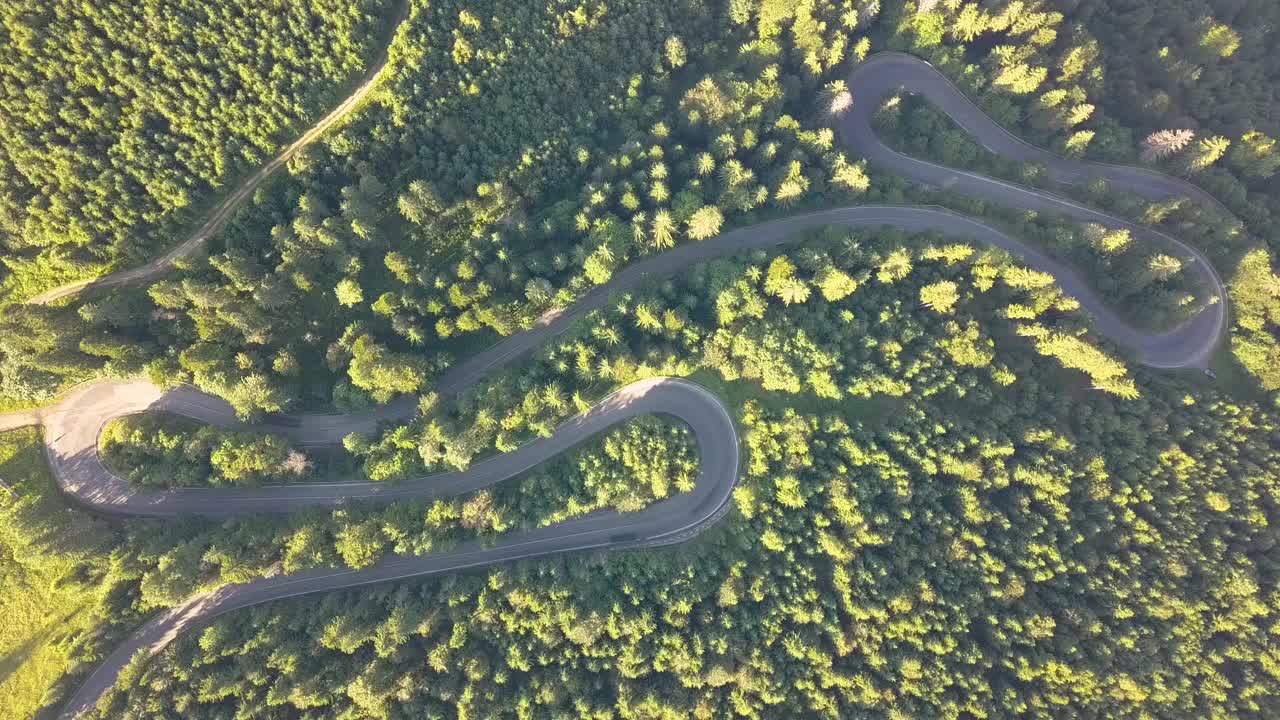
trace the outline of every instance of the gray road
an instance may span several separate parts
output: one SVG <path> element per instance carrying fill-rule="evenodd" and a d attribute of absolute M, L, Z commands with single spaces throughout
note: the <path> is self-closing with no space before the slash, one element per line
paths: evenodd
<path fill-rule="evenodd" d="M 42 422 L 50 465 L 59 484 L 70 497 L 100 512 L 122 515 L 174 516 L 191 513 L 218 517 L 250 512 L 285 512 L 312 506 L 336 506 L 355 499 L 372 502 L 456 494 L 485 487 L 519 473 L 628 418 L 651 412 L 678 416 L 692 428 L 701 452 L 696 490 L 628 515 L 604 512 L 531 531 L 507 535 L 486 547 L 471 544 L 430 556 L 389 558 L 365 570 L 325 569 L 231 585 L 197 597 L 153 619 L 112 653 L 67 703 L 61 718 L 76 718 L 103 695 L 133 655 L 157 653 L 180 632 L 221 613 L 275 599 L 409 577 L 443 573 L 529 557 L 594 548 L 665 544 L 686 539 L 715 521 L 728 506 L 738 469 L 739 449 L 733 422 L 721 403 L 705 389 L 679 379 L 658 378 L 629 385 L 563 425 L 549 438 L 538 439 L 511 453 L 488 459 L 461 473 L 447 473 L 391 485 L 364 482 L 237 489 L 135 490 L 108 472 L 97 457 L 96 441 L 104 424 L 115 416 L 160 409 L 216 425 L 240 426 L 226 402 L 186 387 L 163 392 L 142 381 L 100 381 L 76 387 L 50 408 L 0 416 L 0 430 Z M 1096 329 L 1153 367 L 1204 367 L 1226 326 L 1225 290 L 1210 264 L 1195 250 L 1175 240 L 1044 192 L 918 161 L 893 152 L 877 139 L 870 122 L 879 98 L 903 85 L 930 98 L 987 146 L 1009 156 L 1044 163 L 1056 176 L 1070 183 L 1097 176 L 1155 198 L 1200 192 L 1182 182 L 1144 171 L 1069 161 L 1027 146 L 992 123 L 941 76 L 919 60 L 888 54 L 872 57 L 850 76 L 856 104 L 838 123 L 843 143 L 881 168 L 922 182 L 946 186 L 1011 207 L 1062 213 L 1074 218 L 1130 228 L 1139 240 L 1160 243 L 1189 260 L 1222 300 L 1171 332 L 1155 333 L 1128 326 L 1073 269 L 1022 242 L 976 220 L 933 207 L 861 206 L 814 212 L 728 232 L 704 242 L 684 245 L 629 265 L 569 308 L 549 313 L 528 329 L 455 366 L 437 380 L 436 388 L 446 394 L 462 392 L 563 330 L 591 310 L 604 306 L 611 293 L 633 289 L 648 278 L 666 276 L 701 261 L 785 243 L 802 230 L 834 224 L 860 228 L 894 227 L 913 232 L 931 230 L 948 236 L 993 244 L 1017 254 L 1028 265 L 1049 273 L 1094 316 Z M 374 432 L 381 422 L 411 419 L 417 406 L 406 398 L 358 415 L 309 415 L 275 419 L 261 428 L 286 434 L 302 445 L 334 444 L 350 432 Z"/>

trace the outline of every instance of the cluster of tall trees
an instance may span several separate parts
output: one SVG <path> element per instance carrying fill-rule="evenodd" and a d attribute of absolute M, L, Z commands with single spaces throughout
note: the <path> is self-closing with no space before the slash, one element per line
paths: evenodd
<path fill-rule="evenodd" d="M 640 292 L 626 294 L 584 320 L 580 328 L 540 349 L 538 362 L 508 371 L 451 403 L 438 403 L 418 421 L 376 439 L 353 435 L 345 447 L 362 458 L 366 477 L 389 481 L 446 469 L 464 469 L 478 455 L 512 450 L 529 437 L 548 434 L 565 418 L 589 408 L 601 392 L 653 375 L 711 373 L 722 381 L 746 380 L 764 390 L 839 406 L 860 400 L 913 396 L 986 394 L 1013 381 L 1017 373 L 996 359 L 994 334 L 978 320 L 991 312 L 1005 319 L 999 332 L 1068 367 L 1084 372 L 1088 386 L 1127 398 L 1138 392 L 1124 364 L 1088 338 L 1075 301 L 1062 295 L 1049 276 L 1017 265 L 1003 252 L 886 231 L 872 235 L 833 228 L 817 234 L 806 248 L 771 258 L 759 253 L 697 266 L 685 275 Z"/>
<path fill-rule="evenodd" d="M 6 3 L 0 9 L 0 239 L 5 269 L 0 275 L 0 290 L 16 299 L 68 280 L 95 274 L 118 262 L 135 263 L 176 240 L 177 231 L 190 227 L 220 188 L 259 166 L 340 98 L 347 79 L 357 76 L 375 54 L 381 30 L 395 9 L 391 0 L 321 0 L 305 3 L 202 2 L 191 0 L 85 3 L 59 0 L 38 4 Z"/>
<path fill-rule="evenodd" d="M 1280 326 L 1280 274 L 1274 270 L 1268 253 L 1260 248 L 1245 255 L 1231 280 L 1229 289 L 1235 315 L 1236 330 L 1232 338 L 1232 349 L 1239 362 L 1256 377 L 1262 388 L 1267 391 L 1280 391 Z"/>
<path fill-rule="evenodd" d="M 940 191 L 940 202 L 971 214 L 991 216 L 1016 228 L 1015 234 L 1021 239 L 1038 241 L 1042 246 L 1084 271 L 1104 297 L 1139 324 L 1159 327 L 1172 325 L 1201 311 L 1213 288 L 1198 286 L 1190 272 L 1182 272 L 1187 264 L 1172 247 L 1159 247 L 1147 242 L 1136 242 L 1128 229 L 1091 224 L 1083 224 L 1049 216 L 1028 218 L 1026 214 L 1013 212 Z M 945 115 L 920 98 L 911 96 L 894 103 L 891 110 L 878 115 L 882 130 L 896 147 L 910 154 L 923 157 L 951 167 L 962 167 L 1035 184 L 1043 184 L 1042 168 L 1018 166 L 983 149 Z M 1142 210 L 1112 198 L 1105 204 L 1136 219 L 1155 219 L 1151 202 L 1138 201 Z M 1108 196 L 1110 188 L 1080 188 L 1092 200 Z"/>
<path fill-rule="evenodd" d="M 161 487 L 240 485 L 293 482 L 311 478 L 316 466 L 304 451 L 293 447 L 280 436 L 222 429 L 195 424 L 178 418 L 160 415 L 131 415 L 113 420 L 104 428 L 99 441 L 101 457 L 112 470 L 135 485 Z"/>
<path fill-rule="evenodd" d="M 1184 3 L 1131 3 L 1112 0 L 1019 2 L 963 2 L 895 3 L 898 23 L 895 44 L 937 59 L 1007 123 L 1068 153 L 1124 161 L 1139 159 L 1191 177 L 1216 168 L 1244 183 L 1271 178 L 1280 162 L 1273 139 L 1280 131 L 1268 113 L 1276 99 L 1268 87 L 1279 69 L 1266 49 L 1266 27 L 1278 18 L 1275 7 L 1265 2 L 1222 3 L 1200 0 Z"/>

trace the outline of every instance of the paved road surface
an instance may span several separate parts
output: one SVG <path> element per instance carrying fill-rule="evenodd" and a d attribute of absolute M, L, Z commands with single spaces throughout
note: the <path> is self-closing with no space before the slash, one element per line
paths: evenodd
<path fill-rule="evenodd" d="M 169 516 L 191 513 L 215 516 L 338 505 L 353 499 L 375 502 L 455 494 L 484 487 L 519 473 L 628 418 L 647 413 L 667 413 L 690 425 L 700 448 L 700 471 L 694 491 L 656 503 L 638 514 L 604 512 L 531 531 L 507 535 L 486 547 L 468 543 L 449 552 L 413 557 L 393 556 L 365 570 L 323 569 L 232 585 L 191 599 L 153 619 L 115 650 L 70 699 L 60 717 L 74 719 L 100 699 L 135 652 L 157 653 L 180 632 L 224 612 L 275 599 L 409 577 L 443 573 L 517 559 L 594 548 L 665 544 L 686 539 L 715 521 L 727 507 L 738 469 L 739 449 L 733 422 L 722 404 L 705 389 L 680 379 L 658 378 L 629 385 L 563 425 L 549 438 L 537 439 L 515 451 L 480 462 L 464 472 L 442 474 L 393 485 L 360 482 L 239 489 L 135 490 L 108 472 L 97 457 L 96 440 L 107 420 L 129 413 L 164 410 L 217 425 L 240 426 L 226 402 L 186 387 L 163 392 L 142 381 L 100 381 L 76 387 L 50 408 L 0 416 L 0 430 L 41 423 L 54 476 L 65 492 L 81 503 L 107 514 Z M 1140 241 L 1159 243 L 1186 258 L 1222 299 L 1182 326 L 1162 334 L 1131 327 L 1101 299 L 1078 273 L 1037 249 L 973 219 L 933 207 L 862 206 L 814 212 L 728 232 L 702 243 L 685 245 L 632 264 L 567 309 L 548 313 L 532 327 L 457 365 L 439 378 L 436 388 L 445 394 L 462 392 L 566 328 L 589 311 L 603 306 L 611 293 L 634 288 L 647 278 L 670 274 L 700 261 L 788 242 L 798 231 L 832 224 L 865 228 L 890 226 L 913 232 L 926 230 L 1000 246 L 1020 256 L 1026 264 L 1049 273 L 1094 316 L 1096 329 L 1154 367 L 1204 367 L 1226 327 L 1226 292 L 1209 262 L 1192 247 L 1048 193 L 911 159 L 891 151 L 876 137 L 870 122 L 879 98 L 903 85 L 930 98 L 984 144 L 1010 157 L 1044 163 L 1056 177 L 1071 183 L 1097 176 L 1154 198 L 1201 193 L 1185 183 L 1145 171 L 1069 161 L 1030 147 L 1000 129 L 925 63 L 889 53 L 870 59 L 851 74 L 854 108 L 837 122 L 843 142 L 881 168 L 918 181 L 950 187 L 1009 207 L 1059 212 L 1074 218 L 1130 228 Z M 411 419 L 417 406 L 406 398 L 362 414 L 282 417 L 267 423 L 263 429 L 284 433 L 303 445 L 334 444 L 350 432 L 374 432 L 381 422 Z M 169 260 L 203 241 L 194 241 L 133 274 L 107 277 L 102 283 L 143 282 L 167 270 Z"/>

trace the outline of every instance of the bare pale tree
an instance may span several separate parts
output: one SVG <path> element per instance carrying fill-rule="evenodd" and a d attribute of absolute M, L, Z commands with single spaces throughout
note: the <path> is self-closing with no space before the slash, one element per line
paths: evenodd
<path fill-rule="evenodd" d="M 299 451 L 295 450 L 291 450 L 281 465 L 281 469 L 283 472 L 297 476 L 303 476 L 310 472 L 313 465 L 306 455 Z"/>
<path fill-rule="evenodd" d="M 827 110 L 830 115 L 837 116 L 842 115 L 849 110 L 853 103 L 853 98 L 844 81 L 840 80 L 833 80 L 824 87 L 827 100 Z"/>
<path fill-rule="evenodd" d="M 861 0 L 858 4 L 857 11 L 858 27 L 864 28 L 871 24 L 879 15 L 881 11 L 881 0 Z"/>
<path fill-rule="evenodd" d="M 1195 131 L 1188 129 L 1167 129 L 1154 132 L 1144 140 L 1141 159 L 1146 162 L 1154 162 L 1171 156 L 1186 148 L 1195 137 Z"/>

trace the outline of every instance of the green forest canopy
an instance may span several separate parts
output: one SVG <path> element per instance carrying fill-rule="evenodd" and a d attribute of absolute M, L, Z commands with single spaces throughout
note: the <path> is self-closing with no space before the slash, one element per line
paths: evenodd
<path fill-rule="evenodd" d="M 358 75 L 375 52 L 382 18 L 391 8 L 391 0 L 314 0 L 306 3 L 175 0 L 99 3 L 52 0 L 40 3 L 0 2 L 0 248 L 6 268 L 0 271 L 0 290 L 19 297 L 123 263 L 135 263 L 178 239 L 217 194 L 269 158 L 338 99 L 346 81 Z"/>
<path fill-rule="evenodd" d="M 565 2 L 543 7 L 505 0 L 414 2 L 383 92 L 344 126 L 305 150 L 181 271 L 151 286 L 87 295 L 59 308 L 8 307 L 0 320 L 0 396 L 31 404 L 84 377 L 146 373 L 158 383 L 186 381 L 226 398 L 245 416 L 319 408 L 354 411 L 399 394 L 422 394 L 450 363 L 608 279 L 635 259 L 772 216 L 856 202 L 940 202 L 1004 223 L 1097 274 L 1105 293 L 1158 323 L 1186 316 L 1179 299 L 1197 293 L 1147 249 L 1051 218 L 1024 218 L 907 186 L 848 155 L 827 126 L 847 68 L 878 49 L 902 49 L 930 59 L 1007 128 L 1057 152 L 1185 174 L 1244 220 L 1243 230 L 1198 207 L 1144 204 L 1092 187 L 1088 200 L 1163 227 L 1205 250 L 1231 282 L 1233 352 L 1250 379 L 1218 388 L 1127 365 L 1048 282 L 979 247 L 893 233 L 814 236 L 802 248 L 709 264 L 634 294 L 456 403 L 438 403 L 411 424 L 347 441 L 345 462 L 382 481 L 508 449 L 631 379 L 661 373 L 695 377 L 732 403 L 747 453 L 734 513 L 706 536 L 679 549 L 539 562 L 239 612 L 178 641 L 108 710 L 108 717 L 237 713 L 244 717 L 542 716 L 595 717 L 959 716 L 1264 717 L 1280 693 L 1275 633 L 1276 367 L 1280 314 L 1276 231 L 1277 5 L 1260 0 L 847 1 Z M 5 172 L 3 235 L 13 288 L 37 288 L 148 256 L 193 222 L 202 204 L 324 111 L 374 52 L 386 3 L 210 9 L 189 1 L 4 13 L 9 38 L 52 27 L 5 69 L 6 164 L 54 156 L 92 164 L 101 174 Z M 366 565 L 387 551 L 426 552 L 458 538 L 608 505 L 636 507 L 675 488 L 697 450 L 652 423 L 546 467 L 522 487 L 442 504 L 205 523 L 128 522 L 81 572 L 103 581 L 104 634 L 75 633 L 67 640 L 92 659 L 149 609 L 176 603 L 200 587 L 320 564 Z M 190 482 L 271 481 L 290 451 L 257 437 L 183 437 L 154 418 L 112 436 L 138 482 L 173 482 L 155 469 L 180 457 Z M 134 88 L 115 125 L 24 109 L 80 66 Z M 895 131 L 908 150 L 1035 182 L 1034 169 L 992 166 L 924 108 L 910 108 Z M 179 11 L 211 27 L 206 54 L 89 30 Z M 216 105 L 197 98 L 160 133 L 145 104 L 210 87 L 173 77 L 244 83 L 248 98 Z M 70 65 L 78 40 L 154 48 L 168 59 L 124 72 L 113 54 Z M 291 75 L 268 74 L 262 41 L 298 63 Z M 241 38 L 256 18 L 281 32 Z M 19 532 L 59 527 L 25 515 Z"/>

